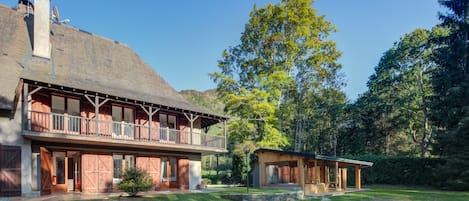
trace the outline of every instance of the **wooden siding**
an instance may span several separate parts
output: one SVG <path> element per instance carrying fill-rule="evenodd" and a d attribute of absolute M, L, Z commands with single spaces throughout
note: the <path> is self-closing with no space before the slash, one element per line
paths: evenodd
<path fill-rule="evenodd" d="M 21 196 L 21 148 L 18 146 L 4 146 L 0 145 L 0 197 L 7 196 Z"/>

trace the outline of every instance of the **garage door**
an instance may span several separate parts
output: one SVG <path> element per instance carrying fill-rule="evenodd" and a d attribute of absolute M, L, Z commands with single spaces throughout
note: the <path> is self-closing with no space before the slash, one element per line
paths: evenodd
<path fill-rule="evenodd" d="M 83 171 L 82 180 L 82 191 L 90 193 L 103 192 L 109 192 L 112 190 L 113 172 L 113 160 L 112 155 L 82 154 L 82 173 Z"/>
<path fill-rule="evenodd" d="M 160 162 L 160 158 L 156 157 L 136 157 L 136 167 L 146 171 L 152 178 L 154 187 L 154 190 L 159 190 L 160 185 L 160 166 L 161 166 Z"/>
<path fill-rule="evenodd" d="M 5 196 L 21 196 L 21 148 L 18 146 L 0 146 L 0 197 Z"/>

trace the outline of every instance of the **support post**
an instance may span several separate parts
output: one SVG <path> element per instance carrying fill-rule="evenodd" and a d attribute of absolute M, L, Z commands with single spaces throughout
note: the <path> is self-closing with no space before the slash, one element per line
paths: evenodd
<path fill-rule="evenodd" d="M 347 186 L 347 167 L 343 168 L 342 168 L 341 174 L 341 178 L 342 182 L 341 181 L 342 187 L 343 188 L 341 189 L 346 190 Z"/>
<path fill-rule="evenodd" d="M 224 144 L 225 144 L 224 148 L 227 149 L 227 130 L 226 125 L 227 127 L 227 122 L 228 121 L 224 120 Z"/>
<path fill-rule="evenodd" d="M 304 165 L 304 161 L 303 159 L 299 159 L 298 162 L 298 167 L 297 169 L 299 177 L 299 181 L 301 189 L 304 191 L 305 183 L 305 174 Z"/>
<path fill-rule="evenodd" d="M 317 166 L 317 159 L 315 159 L 314 162 L 314 170 L 313 168 L 314 172 L 314 176 L 313 177 L 314 181 L 316 184 L 320 182 L 319 181 L 320 179 L 318 177 L 320 174 L 319 170 L 318 172 L 319 168 Z"/>
<path fill-rule="evenodd" d="M 200 117 L 198 115 L 194 117 L 195 116 L 191 113 L 189 116 L 185 113 L 184 112 L 185 117 L 189 120 L 190 124 L 190 144 L 193 144 L 193 124 L 195 120 L 198 120 L 196 119 Z"/>
<path fill-rule="evenodd" d="M 96 94 L 94 103 L 95 107 L 95 113 L 96 127 L 95 125 L 96 133 L 97 138 L 99 135 L 99 105 L 98 107 L 99 103 L 99 96 L 97 95 Z"/>
<path fill-rule="evenodd" d="M 155 108 L 155 109 L 154 111 L 152 105 L 151 107 L 150 105 L 148 110 L 142 105 L 140 105 L 140 106 L 149 117 L 149 138 L 150 138 L 149 140 L 151 143 L 152 139 L 152 128 L 153 120 L 152 118 L 154 114 L 160 110 L 160 108 Z"/>
<path fill-rule="evenodd" d="M 95 125 L 96 135 L 98 138 L 99 134 L 99 108 L 109 100 L 109 99 L 106 98 L 105 100 L 100 103 L 99 102 L 99 96 L 96 94 L 94 101 L 91 100 L 88 95 L 84 95 L 87 100 L 95 107 L 95 113 L 96 127 Z"/>
<path fill-rule="evenodd" d="M 22 112 L 23 126 L 23 130 L 28 129 L 28 117 L 27 119 L 28 113 L 28 101 L 29 93 L 28 95 L 29 90 L 29 86 L 28 83 L 24 83 L 23 88 L 23 97 Z M 13 110 L 16 110 L 16 108 L 13 108 Z"/>
<path fill-rule="evenodd" d="M 335 163 L 335 179 L 336 191 L 339 191 L 341 187 L 339 178 L 340 176 L 340 174 L 338 162 L 337 160 Z"/>
<path fill-rule="evenodd" d="M 355 186 L 357 190 L 360 190 L 361 188 L 361 172 L 360 165 L 355 165 Z"/>

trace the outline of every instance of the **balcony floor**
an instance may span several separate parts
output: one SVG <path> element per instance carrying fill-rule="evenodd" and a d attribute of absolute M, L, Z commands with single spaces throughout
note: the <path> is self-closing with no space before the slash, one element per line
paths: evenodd
<path fill-rule="evenodd" d="M 146 142 L 129 140 L 106 138 L 95 136 L 72 135 L 68 134 L 61 134 L 23 130 L 23 136 L 28 139 L 47 142 L 65 143 L 74 144 L 89 145 L 108 146 L 119 147 L 134 148 L 154 150 L 160 150 L 171 151 L 200 153 L 205 154 L 209 154 L 226 153 L 227 150 L 218 148 L 202 146 L 203 145 L 179 144 L 163 143 L 147 141 L 149 142 Z"/>

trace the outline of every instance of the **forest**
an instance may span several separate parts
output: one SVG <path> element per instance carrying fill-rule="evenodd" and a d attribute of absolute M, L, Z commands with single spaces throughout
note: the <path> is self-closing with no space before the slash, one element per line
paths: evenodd
<path fill-rule="evenodd" d="M 438 173 L 438 179 L 431 181 L 420 181 L 420 184 L 460 190 L 469 190 L 469 86 L 469 0 L 440 0 L 440 5 L 448 11 L 439 15 L 440 22 L 430 30 L 418 28 L 404 35 L 384 52 L 367 83 L 368 90 L 353 101 L 348 100 L 343 88 L 346 84 L 339 60 L 341 53 L 329 36 L 338 29 L 315 10 L 311 0 L 283 0 L 277 4 L 270 4 L 261 8 L 254 7 L 238 45 L 226 49 L 218 62 L 219 69 L 210 75 L 217 86 L 216 93 L 225 114 L 231 117 L 229 124 L 229 151 L 232 158 L 232 179 L 243 180 L 243 147 L 250 146 L 252 151 L 258 148 L 268 148 L 333 156 L 346 156 L 375 162 L 375 171 L 381 167 L 376 163 L 389 165 L 380 168 L 391 168 L 399 163 L 408 164 L 414 172 L 424 171 Z M 389 180 L 376 178 L 378 183 L 394 183 Z M 381 174 L 402 174 L 395 171 L 387 173 L 381 169 Z M 405 184 L 418 184 L 412 182 L 396 181 Z M 435 179 L 432 175 L 427 180 Z"/>

